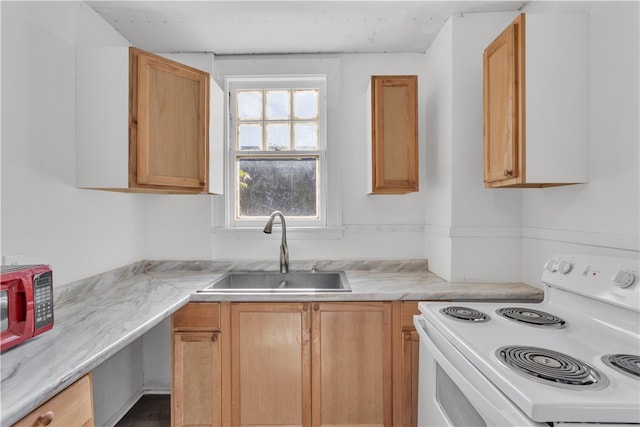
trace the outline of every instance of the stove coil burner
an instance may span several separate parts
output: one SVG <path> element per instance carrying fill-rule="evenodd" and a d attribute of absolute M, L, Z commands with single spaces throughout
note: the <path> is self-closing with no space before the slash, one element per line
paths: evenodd
<path fill-rule="evenodd" d="M 590 365 L 565 354 L 542 348 L 522 346 L 505 346 L 496 350 L 496 355 L 501 362 L 518 373 L 526 377 L 553 385 L 568 388 L 586 388 L 603 387 L 608 384 L 608 380 Z"/>
<path fill-rule="evenodd" d="M 445 315 L 452 317 L 459 320 L 474 322 L 484 322 L 489 320 L 490 318 L 488 315 L 478 310 L 471 308 L 459 306 L 450 306 L 450 307 L 441 308 L 440 312 Z"/>
<path fill-rule="evenodd" d="M 544 312 L 529 308 L 513 307 L 507 307 L 496 310 L 496 313 L 508 319 L 528 324 L 537 326 L 563 328 L 566 322 L 562 319 L 554 315 Z"/>
<path fill-rule="evenodd" d="M 610 354 L 602 356 L 602 360 L 605 364 L 622 373 L 635 378 L 640 378 L 640 356 L 636 355 L 626 354 Z"/>

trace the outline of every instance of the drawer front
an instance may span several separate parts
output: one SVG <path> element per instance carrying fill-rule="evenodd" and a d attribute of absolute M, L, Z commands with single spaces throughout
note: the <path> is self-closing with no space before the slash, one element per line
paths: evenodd
<path fill-rule="evenodd" d="M 83 377 L 32 412 L 13 426 L 28 427 L 44 426 L 53 427 L 58 427 L 79 426 L 86 427 L 94 425 L 91 376 L 90 374 Z"/>
<path fill-rule="evenodd" d="M 173 330 L 198 331 L 213 331 L 220 330 L 220 303 L 190 303 L 173 314 Z"/>

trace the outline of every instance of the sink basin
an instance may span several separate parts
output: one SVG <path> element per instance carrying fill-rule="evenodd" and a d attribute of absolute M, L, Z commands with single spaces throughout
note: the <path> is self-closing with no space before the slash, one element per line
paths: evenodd
<path fill-rule="evenodd" d="M 278 272 L 230 272 L 205 289 L 198 290 L 198 292 L 215 293 L 301 293 L 324 292 L 352 292 L 344 272 L 291 272 L 283 274 Z"/>

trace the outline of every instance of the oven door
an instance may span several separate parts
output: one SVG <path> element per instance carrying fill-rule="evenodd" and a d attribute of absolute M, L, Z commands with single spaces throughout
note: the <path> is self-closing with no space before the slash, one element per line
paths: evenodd
<path fill-rule="evenodd" d="M 439 333 L 421 316 L 414 316 L 414 324 L 420 337 L 419 365 L 418 414 L 418 426 L 541 426 L 548 427 L 548 424 L 537 423 L 527 417 Z"/>

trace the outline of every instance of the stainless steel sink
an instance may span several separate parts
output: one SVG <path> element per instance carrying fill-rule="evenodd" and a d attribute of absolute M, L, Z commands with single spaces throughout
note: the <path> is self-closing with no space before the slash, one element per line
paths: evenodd
<path fill-rule="evenodd" d="M 230 272 L 208 287 L 197 291 L 204 293 L 302 293 L 325 292 L 351 292 L 351 288 L 344 272 L 291 272 L 287 273 L 273 272 Z"/>

